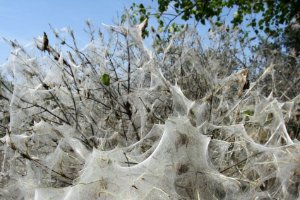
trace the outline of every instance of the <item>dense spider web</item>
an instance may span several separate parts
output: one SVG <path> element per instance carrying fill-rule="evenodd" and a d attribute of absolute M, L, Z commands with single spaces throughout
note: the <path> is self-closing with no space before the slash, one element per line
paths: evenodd
<path fill-rule="evenodd" d="M 194 58 L 188 64 L 184 80 L 175 74 L 183 73 L 175 70 L 178 63 L 172 63 L 173 71 L 162 67 L 166 62 L 168 56 L 180 34 L 175 35 L 171 43 L 164 50 L 163 58 L 146 48 L 141 39 L 139 26 L 130 28 L 108 26 L 112 32 L 124 35 L 133 46 L 131 61 L 133 67 L 130 72 L 121 68 L 110 72 L 111 59 L 108 55 L 112 47 L 100 42 L 93 41 L 82 50 L 88 57 L 90 63 L 81 62 L 76 52 L 71 56 L 78 58 L 74 61 L 63 53 L 57 53 L 53 48 L 48 55 L 36 58 L 29 55 L 37 53 L 31 48 L 27 54 L 21 47 L 15 49 L 8 62 L 3 65 L 3 70 L 11 67 L 13 75 L 13 92 L 5 91 L 10 100 L 10 105 L 6 105 L 9 112 L 9 129 L 2 129 L 6 133 L 1 140 L 1 184 L 0 195 L 2 199 L 33 199 L 37 200 L 56 199 L 72 200 L 91 199 L 275 199 L 294 199 L 299 197 L 299 179 L 300 175 L 299 142 L 295 137 L 296 133 L 287 127 L 288 122 L 300 120 L 296 109 L 300 103 L 300 96 L 296 95 L 290 100 L 284 101 L 275 97 L 271 91 L 265 96 L 261 85 L 266 79 L 271 77 L 276 69 L 272 62 L 259 77 L 252 81 L 249 88 L 244 88 L 249 75 L 249 70 L 243 69 L 226 76 L 219 76 L 215 70 L 222 67 L 220 63 L 212 57 L 207 63 L 212 69 L 206 68 L 198 62 L 188 43 L 183 43 L 181 60 Z M 209 81 L 209 88 L 201 91 L 200 98 L 195 98 L 186 91 L 193 91 L 198 82 L 186 80 L 194 74 L 199 73 L 199 83 L 205 78 Z M 104 86 L 99 78 L 104 72 L 111 75 L 111 86 Z M 122 88 L 118 91 L 119 84 L 128 81 L 127 73 L 130 73 L 131 91 Z M 122 46 L 115 45 L 115 60 L 124 58 Z M 113 95 L 118 97 L 114 107 L 107 108 L 95 100 L 103 101 L 104 105 L 109 105 Z M 69 68 L 65 66 L 64 60 L 70 63 Z M 113 79 L 114 74 L 119 74 L 118 79 Z M 117 113 L 118 108 L 126 114 Z M 130 116 L 127 110 L 130 103 Z M 42 42 L 38 38 L 37 45 Z M 98 91 L 99 87 L 106 88 Z M 122 64 L 128 64 L 128 60 Z"/>

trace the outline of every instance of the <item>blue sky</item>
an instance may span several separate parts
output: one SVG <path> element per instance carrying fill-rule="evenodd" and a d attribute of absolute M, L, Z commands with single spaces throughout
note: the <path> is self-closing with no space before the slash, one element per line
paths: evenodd
<path fill-rule="evenodd" d="M 157 1 L 147 0 L 85 0 L 32 0 L 0 0 L 0 65 L 6 60 L 10 52 L 10 48 L 2 39 L 2 37 L 12 40 L 16 39 L 20 44 L 25 45 L 31 43 L 35 37 L 42 35 L 44 31 L 48 33 L 49 38 L 53 40 L 52 31 L 49 25 L 50 24 L 56 29 L 60 29 L 65 27 L 69 27 L 74 30 L 77 39 L 81 45 L 87 44 L 86 35 L 84 31 L 86 20 L 90 20 L 96 28 L 102 27 L 102 23 L 109 24 L 113 24 L 113 21 L 117 21 L 117 16 L 120 16 L 125 7 L 130 7 L 134 3 L 138 4 L 143 3 L 146 7 L 151 6 L 157 7 L 153 4 Z M 208 26 L 200 26 L 199 28 L 200 34 L 207 33 Z M 226 14 L 228 10 L 225 9 Z"/>
<path fill-rule="evenodd" d="M 143 3 L 146 5 L 151 5 L 152 1 L 132 0 L 66 0 L 0 0 L 0 64 L 4 62 L 8 56 L 10 51 L 9 47 L 2 39 L 2 37 L 13 40 L 15 39 L 24 45 L 28 43 L 32 42 L 33 38 L 42 35 L 43 31 L 52 33 L 49 24 L 58 29 L 65 27 L 69 27 L 73 29 L 78 37 L 84 37 L 85 34 L 83 30 L 85 27 L 85 22 L 87 19 L 91 20 L 95 27 L 101 27 L 101 23 L 112 24 L 113 19 L 117 19 L 118 14 L 120 15 L 123 9 L 130 6 L 133 2 L 138 3 Z"/>

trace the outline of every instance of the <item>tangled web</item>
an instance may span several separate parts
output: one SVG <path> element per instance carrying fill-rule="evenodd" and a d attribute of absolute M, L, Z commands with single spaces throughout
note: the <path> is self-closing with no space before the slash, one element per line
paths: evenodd
<path fill-rule="evenodd" d="M 249 77 L 249 70 L 228 71 L 231 75 L 224 75 L 220 60 L 213 56 L 195 51 L 198 47 L 195 41 L 196 34 L 191 29 L 175 35 L 161 53 L 146 48 L 140 34 L 141 25 L 134 27 L 108 26 L 110 33 L 124 38 L 116 41 L 93 40 L 82 50 L 75 49 L 73 53 L 59 53 L 58 49 L 49 45 L 45 47 L 41 38 L 35 40 L 37 48 L 45 52 L 42 57 L 34 57 L 38 50 L 32 47 L 26 50 L 14 42 L 14 52 L 3 66 L 3 71 L 11 69 L 13 86 L 2 82 L 1 93 L 9 99 L 9 104 L 2 103 L 4 110 L 1 115 L 2 133 L 0 158 L 1 164 L 0 199 L 71 200 L 94 199 L 299 199 L 300 163 L 299 155 L 300 147 L 298 139 L 299 128 L 291 128 L 290 123 L 299 124 L 300 95 L 296 95 L 291 99 L 284 101 L 273 94 L 274 90 L 269 91 L 267 96 L 263 95 L 265 80 L 273 77 L 276 70 L 275 65 L 270 63 L 263 73 L 247 86 Z M 103 81 L 103 73 L 109 76 L 109 83 Z M 179 45 L 177 40 L 183 37 L 188 38 Z M 174 56 L 180 45 L 180 53 L 178 58 Z"/>

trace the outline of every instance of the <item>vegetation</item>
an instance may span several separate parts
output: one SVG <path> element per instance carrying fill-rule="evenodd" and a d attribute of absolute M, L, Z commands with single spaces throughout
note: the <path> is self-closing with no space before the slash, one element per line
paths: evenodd
<path fill-rule="evenodd" d="M 262 29 L 266 34 L 270 34 L 276 37 L 286 29 L 286 25 L 288 25 L 292 22 L 300 23 L 300 1 L 296 0 L 286 1 L 277 0 L 264 2 L 259 0 L 251 1 L 227 0 L 229 1 L 213 0 L 158 0 L 158 10 L 152 13 L 142 4 L 133 4 L 132 9 L 137 10 L 140 14 L 140 21 L 144 21 L 144 18 L 148 18 L 153 15 L 157 18 L 160 27 L 166 30 L 175 29 L 179 26 L 173 21 L 179 17 L 183 20 L 188 20 L 192 18 L 204 25 L 207 21 L 213 18 L 217 25 L 220 25 L 224 23 L 224 17 L 229 18 L 231 9 L 235 11 L 232 17 L 231 22 L 234 27 L 240 25 L 246 20 L 247 25 L 255 29 L 256 34 Z"/>
<path fill-rule="evenodd" d="M 52 30 L 57 41 L 48 40 L 48 33 L 36 38 L 34 46 L 23 47 L 15 41 L 7 41 L 13 50 L 8 61 L 1 68 L 0 109 L 0 158 L 1 164 L 0 199 L 72 200 L 93 199 L 293 199 L 299 198 L 300 105 L 299 54 L 294 54 L 291 45 L 284 53 L 282 46 L 293 37 L 291 32 L 285 32 L 292 37 L 271 42 L 262 38 L 259 45 L 252 48 L 247 37 L 241 39 L 237 29 L 218 25 L 218 22 L 210 21 L 212 28 L 208 37 L 210 46 L 205 49 L 202 38 L 194 27 L 186 26 L 170 33 L 167 39 L 159 39 L 156 30 L 147 33 L 154 38 L 152 48 L 145 47 L 143 38 L 147 21 L 137 24 L 136 18 L 126 13 L 119 24 L 105 27 L 109 37 L 105 40 L 103 30 L 94 30 L 90 22 L 86 23 L 90 41 L 84 48 L 79 50 L 74 32 L 70 28 L 68 40 L 62 36 L 62 32 Z M 252 49 L 251 55 L 247 54 L 247 47 Z M 170 1 L 158 1 L 163 5 Z"/>

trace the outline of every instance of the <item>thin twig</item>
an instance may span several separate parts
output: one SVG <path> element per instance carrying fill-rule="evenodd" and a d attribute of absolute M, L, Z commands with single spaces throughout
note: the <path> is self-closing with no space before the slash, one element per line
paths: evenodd
<path fill-rule="evenodd" d="M 238 162 L 233 165 L 226 168 L 220 171 L 220 173 L 223 173 L 228 170 L 236 166 L 237 166 L 242 163 L 248 160 L 249 158 L 254 157 L 264 152 L 259 152 L 254 154 L 253 154 L 242 160 Z"/>

